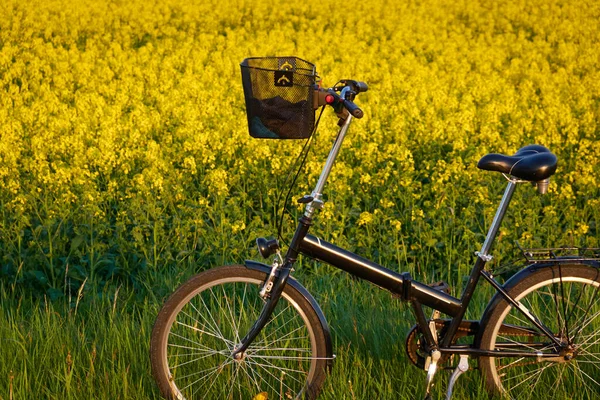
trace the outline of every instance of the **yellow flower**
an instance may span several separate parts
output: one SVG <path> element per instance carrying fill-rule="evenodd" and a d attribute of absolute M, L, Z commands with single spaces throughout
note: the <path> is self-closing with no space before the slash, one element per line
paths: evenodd
<path fill-rule="evenodd" d="M 370 213 L 366 211 L 360 214 L 357 224 L 360 226 L 367 225 L 372 223 L 374 218 L 373 219 L 373 214 Z"/>
<path fill-rule="evenodd" d="M 246 227 L 245 223 L 242 221 L 237 221 L 231 225 L 231 232 L 234 234 L 239 233 L 239 232 L 244 230 Z"/>
<path fill-rule="evenodd" d="M 209 171 L 206 175 L 204 182 L 208 187 L 210 192 L 214 195 L 219 196 L 226 196 L 229 191 L 228 180 L 229 176 L 227 171 L 223 169 L 219 168 Z"/>
<path fill-rule="evenodd" d="M 385 198 L 381 198 L 379 202 L 380 202 L 381 206 L 385 209 L 392 207 L 395 203 Z"/>

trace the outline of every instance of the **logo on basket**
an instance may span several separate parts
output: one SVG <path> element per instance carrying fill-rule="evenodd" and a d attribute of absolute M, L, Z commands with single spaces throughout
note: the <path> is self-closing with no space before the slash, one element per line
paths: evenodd
<path fill-rule="evenodd" d="M 288 61 L 284 61 L 280 66 L 279 69 L 282 70 L 292 70 L 294 67 Z M 280 61 L 281 63 L 281 60 Z"/>
<path fill-rule="evenodd" d="M 293 72 L 291 71 L 275 71 L 274 74 L 274 82 L 275 86 L 282 87 L 292 87 L 293 85 Z"/>

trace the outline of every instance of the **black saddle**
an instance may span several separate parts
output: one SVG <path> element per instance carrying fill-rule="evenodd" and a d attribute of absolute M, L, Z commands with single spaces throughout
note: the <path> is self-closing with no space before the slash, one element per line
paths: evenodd
<path fill-rule="evenodd" d="M 535 182 L 546 180 L 555 173 L 558 161 L 556 156 L 545 147 L 540 145 L 528 145 L 518 150 L 513 156 L 509 156 L 500 154 L 487 154 L 479 160 L 477 167 L 484 170 L 495 171 L 501 172 L 523 180 Z"/>

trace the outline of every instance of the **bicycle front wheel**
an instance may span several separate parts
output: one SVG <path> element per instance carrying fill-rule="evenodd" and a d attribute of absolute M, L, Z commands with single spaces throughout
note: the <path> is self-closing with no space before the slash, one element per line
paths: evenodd
<path fill-rule="evenodd" d="M 554 357 L 480 357 L 479 364 L 489 390 L 512 399 L 588 399 L 600 397 L 600 280 L 600 269 L 579 264 L 565 265 L 559 264 L 532 272 L 508 290 L 509 295 L 522 304 L 548 328 L 561 343 L 562 350 L 517 309 L 504 300 L 491 309 L 481 335 L 480 348 L 487 350 L 508 350 L 526 352 L 542 355 L 554 354 Z"/>
<path fill-rule="evenodd" d="M 240 266 L 226 266 L 212 269 L 193 277 L 174 292 L 160 311 L 154 326 L 151 339 L 151 359 L 153 375 L 163 395 L 170 399 L 295 399 L 316 397 L 325 377 L 327 362 L 325 334 L 315 311 L 309 302 L 291 285 L 287 285 L 269 322 L 239 360 L 232 358 L 231 353 L 259 316 L 264 303 L 259 294 L 260 287 L 266 278 L 266 274 Z"/>

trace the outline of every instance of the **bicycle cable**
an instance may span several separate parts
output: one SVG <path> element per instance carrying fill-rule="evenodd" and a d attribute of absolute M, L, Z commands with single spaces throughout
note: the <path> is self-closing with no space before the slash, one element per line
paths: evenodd
<path fill-rule="evenodd" d="M 288 243 L 283 238 L 282 234 L 283 220 L 286 212 L 286 208 L 293 188 L 305 164 L 311 146 L 313 142 L 313 138 L 316 132 L 322 115 L 325 108 L 323 105 L 316 121 L 310 137 L 305 143 L 301 151 L 289 170 L 285 180 L 284 179 L 283 187 L 287 184 L 293 170 L 300 159 L 302 160 L 287 191 L 281 213 L 276 223 L 277 235 L 278 239 L 285 245 L 288 246 Z M 278 195 L 275 206 L 276 219 L 279 212 L 279 207 L 282 191 Z"/>

